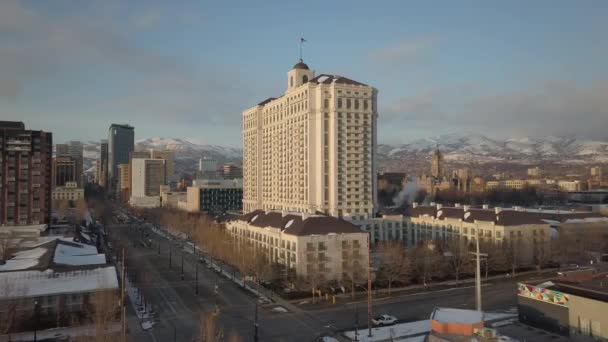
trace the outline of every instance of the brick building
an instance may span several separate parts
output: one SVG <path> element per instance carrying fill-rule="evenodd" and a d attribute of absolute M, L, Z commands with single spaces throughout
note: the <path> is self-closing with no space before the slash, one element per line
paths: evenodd
<path fill-rule="evenodd" d="M 0 225 L 11 226 L 19 226 L 49 224 L 51 215 L 52 161 L 52 133 L 34 130 L 26 130 L 23 122 L 0 121 Z"/>

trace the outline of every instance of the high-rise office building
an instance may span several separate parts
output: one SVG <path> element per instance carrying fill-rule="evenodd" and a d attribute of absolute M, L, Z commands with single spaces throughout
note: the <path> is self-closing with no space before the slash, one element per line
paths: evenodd
<path fill-rule="evenodd" d="M 42 131 L 26 130 L 23 122 L 0 121 L 0 199 L 0 224 L 10 226 L 19 225 L 49 224 L 51 215 L 52 165 L 53 146 L 51 133 Z"/>
<path fill-rule="evenodd" d="M 130 204 L 134 206 L 160 206 L 160 187 L 165 184 L 166 180 L 165 175 L 165 160 L 161 159 L 137 158 L 131 159 L 131 175 Z"/>
<path fill-rule="evenodd" d="M 271 209 L 310 213 L 322 212 L 334 216 L 348 216 L 357 219 L 373 216 L 377 205 L 376 188 L 376 171 L 377 89 L 342 76 L 323 74 L 316 76 L 301 59 L 287 74 L 287 88 L 284 94 L 278 98 L 270 97 L 243 112 L 244 170 L 244 212 L 250 212 L 256 209 Z"/>
<path fill-rule="evenodd" d="M 219 179 L 218 167 L 218 163 L 216 159 L 211 158 L 207 157 L 202 157 L 204 158 L 199 159 L 199 171 L 196 176 L 200 179 Z"/>
<path fill-rule="evenodd" d="M 129 163 L 130 154 L 134 149 L 134 129 L 132 126 L 119 124 L 113 124 L 109 127 L 108 138 L 108 175 L 109 185 L 108 187 L 112 193 L 117 190 L 118 182 L 118 165 L 121 164 Z"/>
<path fill-rule="evenodd" d="M 97 162 L 97 177 L 98 185 L 102 187 L 106 187 L 108 176 L 108 140 L 101 140 L 100 149 L 100 157 Z"/>
<path fill-rule="evenodd" d="M 119 176 L 118 187 L 120 194 L 121 199 L 126 200 L 130 199 L 131 179 L 131 164 L 119 164 L 118 166 L 119 172 Z"/>
<path fill-rule="evenodd" d="M 165 166 L 166 168 L 165 173 L 166 181 L 174 180 L 174 170 L 175 166 L 174 157 L 174 152 L 169 150 L 160 150 L 150 149 L 150 159 L 161 159 L 165 160 Z"/>
<path fill-rule="evenodd" d="M 56 156 L 53 161 L 53 165 L 54 177 L 53 175 L 54 186 L 62 187 L 66 185 L 66 182 L 74 183 L 78 184 L 77 180 L 78 176 L 78 172 L 77 161 L 73 157 L 67 156 Z"/>
<path fill-rule="evenodd" d="M 83 151 L 83 144 L 78 141 L 70 141 L 63 144 L 56 144 L 56 157 L 69 157 L 73 159 L 75 164 L 76 170 L 74 181 L 77 182 L 78 187 L 83 187 L 83 164 L 84 160 Z"/>
<path fill-rule="evenodd" d="M 226 179 L 238 179 L 243 177 L 243 175 L 242 168 L 234 164 L 224 164 L 222 168 L 223 178 Z"/>

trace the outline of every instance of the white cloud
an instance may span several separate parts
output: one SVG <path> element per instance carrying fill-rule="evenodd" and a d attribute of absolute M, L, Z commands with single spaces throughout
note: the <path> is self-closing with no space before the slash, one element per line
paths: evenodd
<path fill-rule="evenodd" d="M 401 98 L 385 107 L 380 109 L 380 121 L 386 120 L 392 126 L 402 123 L 404 129 L 424 129 L 431 135 L 461 129 L 483 133 L 491 132 L 494 136 L 516 136 L 575 135 L 581 137 L 607 139 L 608 111 L 608 78 L 592 82 L 580 83 L 568 81 L 539 81 L 519 85 L 518 90 L 498 92 L 487 91 L 490 87 L 477 86 L 473 89 L 469 86 L 445 88 L 439 87 L 424 89 L 411 96 Z"/>
<path fill-rule="evenodd" d="M 39 99 L 28 98 L 27 87 L 64 78 L 77 78 L 95 68 L 95 75 L 103 78 L 105 71 L 118 76 L 114 87 L 121 90 L 106 97 L 95 94 L 104 86 L 97 84 L 83 84 L 82 79 L 75 82 L 88 95 L 86 99 L 74 98 L 66 94 L 74 84 L 60 90 L 45 87 L 44 92 L 56 97 L 49 100 L 54 105 L 44 109 L 45 114 L 64 119 L 79 112 L 103 113 L 108 121 L 128 115 L 130 120 L 150 119 L 162 122 L 178 120 L 203 123 L 223 122 L 240 123 L 240 109 L 245 107 L 234 100 L 234 93 L 241 91 L 243 101 L 247 101 L 245 85 L 250 83 L 242 81 L 237 69 L 221 70 L 213 66 L 194 65 L 174 56 L 168 56 L 158 51 L 141 47 L 136 38 L 140 30 L 149 29 L 164 22 L 181 22 L 192 23 L 196 18 L 181 7 L 179 11 L 174 9 L 145 8 L 137 10 L 125 7 L 121 2 L 114 2 L 109 6 L 104 6 L 105 2 L 90 2 L 92 8 L 80 9 L 77 14 L 50 14 L 28 6 L 19 1 L 0 2 L 0 34 L 6 37 L 0 47 L 0 99 L 19 104 L 41 103 Z M 65 85 L 57 83 L 59 89 Z M 30 113 L 25 119 L 32 119 Z M 33 111 L 20 110 L 25 113 Z"/>
<path fill-rule="evenodd" d="M 432 48 L 435 43 L 435 39 L 425 38 L 427 39 L 408 40 L 399 42 L 395 44 L 373 52 L 371 56 L 373 60 L 384 62 L 407 62 L 416 60 L 427 53 Z"/>

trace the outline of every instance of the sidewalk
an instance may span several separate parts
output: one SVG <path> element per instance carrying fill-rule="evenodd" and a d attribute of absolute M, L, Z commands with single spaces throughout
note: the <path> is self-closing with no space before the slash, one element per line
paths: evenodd
<path fill-rule="evenodd" d="M 223 262 L 217 260 L 211 256 L 204 250 L 190 241 L 186 241 L 188 235 L 171 230 L 170 228 L 166 230 L 157 228 L 152 224 L 148 225 L 152 231 L 164 238 L 181 240 L 184 244 L 184 251 L 193 255 L 193 250 L 196 249 L 204 260 L 211 263 L 212 267 L 215 271 L 220 273 L 226 278 L 231 280 L 244 289 L 259 297 L 262 303 L 269 302 L 274 302 L 293 312 L 301 312 L 306 311 L 297 304 L 306 301 L 311 302 L 312 297 L 289 300 L 284 299 L 271 291 L 251 281 L 245 280 L 245 276 L 238 271 L 231 269 L 227 271 Z M 375 299 L 384 298 L 398 298 L 400 295 L 440 290 L 446 288 L 454 288 L 474 284 L 476 278 L 467 278 L 458 281 L 450 280 L 436 283 L 432 283 L 428 286 L 419 284 L 396 288 L 392 288 L 390 296 L 388 294 L 389 290 L 385 288 L 373 291 Z M 530 275 L 551 273 L 556 271 L 556 268 L 548 268 L 540 271 L 534 270 L 518 273 L 514 276 L 506 275 L 498 275 L 482 278 L 482 283 L 503 279 L 514 280 Z M 338 293 L 334 296 L 341 302 L 335 304 L 340 304 L 347 300 L 351 300 L 351 295 L 348 290 L 344 293 Z M 365 292 L 356 292 L 353 301 L 358 301 L 366 298 Z M 322 299 L 312 306 L 321 308 L 330 305 Z"/>
<path fill-rule="evenodd" d="M 142 292 L 132 284 L 127 274 L 124 280 L 125 281 L 126 295 L 135 313 L 142 330 L 147 330 L 153 327 L 155 323 L 153 310 L 148 311 L 151 307 L 145 307 L 141 301 L 145 301 Z M 120 269 L 120 261 L 118 261 L 117 264 L 118 269 Z"/>
<path fill-rule="evenodd" d="M 374 299 L 384 299 L 399 298 L 400 296 L 431 292 L 452 289 L 465 288 L 474 286 L 475 278 L 467 278 L 457 282 L 454 280 L 449 280 L 430 284 L 426 286 L 419 284 L 396 288 L 392 287 L 390 296 L 388 293 L 390 291 L 386 288 L 372 290 Z M 331 293 L 329 303 L 323 298 L 315 297 L 316 302 L 312 305 L 312 297 L 308 297 L 289 300 L 290 303 L 300 306 L 300 303 L 306 302 L 306 309 L 314 309 L 332 306 L 331 301 Z M 347 303 L 353 303 L 367 300 L 367 292 L 357 291 L 353 299 L 347 288 L 345 293 L 339 293 L 335 294 L 336 300 L 336 305 Z M 499 275 L 486 278 L 482 278 L 482 286 L 497 280 L 508 280 L 512 281 L 521 280 L 527 276 L 539 274 L 537 270 L 533 270 L 519 273 L 514 276 Z M 542 278 L 547 276 L 547 273 L 552 273 L 558 270 L 554 268 L 542 270 L 539 276 Z"/>
<path fill-rule="evenodd" d="M 213 270 L 221 274 L 227 279 L 232 281 L 240 287 L 258 297 L 260 304 L 267 304 L 273 302 L 292 312 L 302 312 L 303 310 L 294 305 L 289 301 L 285 300 L 271 291 L 252 281 L 247 280 L 243 274 L 231 267 L 228 270 L 225 263 L 217 260 L 207 253 L 207 251 L 201 248 L 190 241 L 186 241 L 187 236 L 182 233 L 176 232 L 172 230 L 165 230 L 157 228 L 153 225 L 149 225 L 151 230 L 158 235 L 166 239 L 176 239 L 181 240 L 184 244 L 183 250 L 187 253 L 193 255 L 195 249 L 198 253 L 198 257 L 204 260 L 206 264 L 210 265 Z"/>

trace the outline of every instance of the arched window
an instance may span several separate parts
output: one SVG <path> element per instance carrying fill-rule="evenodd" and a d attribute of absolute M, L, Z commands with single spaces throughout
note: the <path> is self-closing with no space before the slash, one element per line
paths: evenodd
<path fill-rule="evenodd" d="M 302 83 L 306 83 L 308 82 L 308 78 L 305 74 L 302 78 Z"/>
<path fill-rule="evenodd" d="M 359 109 L 359 100 L 355 99 L 354 105 L 355 109 Z"/>

